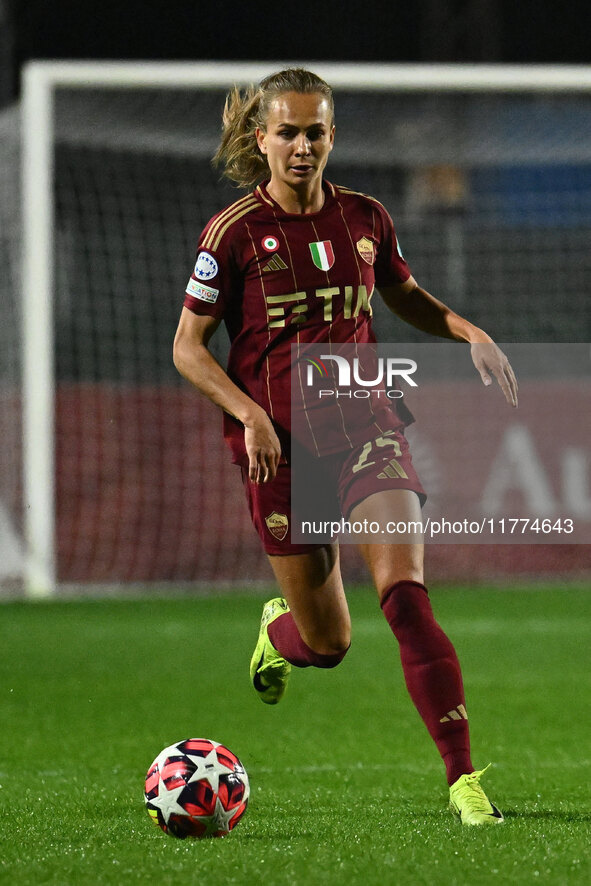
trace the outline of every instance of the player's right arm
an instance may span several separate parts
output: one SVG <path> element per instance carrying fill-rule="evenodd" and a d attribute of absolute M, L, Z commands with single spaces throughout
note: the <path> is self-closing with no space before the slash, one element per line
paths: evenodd
<path fill-rule="evenodd" d="M 173 358 L 177 370 L 203 394 L 215 404 L 240 421 L 245 426 L 245 445 L 249 460 L 249 477 L 253 482 L 260 483 L 270 481 L 275 477 L 281 453 L 280 443 L 267 413 L 246 394 L 235 385 L 208 349 L 208 343 L 220 323 L 220 319 L 207 315 L 199 315 L 183 307 L 174 341 Z"/>

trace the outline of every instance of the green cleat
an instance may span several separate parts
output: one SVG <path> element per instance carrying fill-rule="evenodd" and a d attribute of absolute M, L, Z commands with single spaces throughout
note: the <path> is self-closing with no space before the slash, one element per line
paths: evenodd
<path fill-rule="evenodd" d="M 263 702 L 267 704 L 277 704 L 284 695 L 292 665 L 280 655 L 270 641 L 267 630 L 269 624 L 281 615 L 289 612 L 289 608 L 284 598 L 274 598 L 266 603 L 263 610 L 258 640 L 250 664 L 250 676 L 254 688 Z"/>
<path fill-rule="evenodd" d="M 491 764 L 485 769 L 461 776 L 450 788 L 450 797 L 449 808 L 460 820 L 463 825 L 476 825 L 497 824 L 504 821 L 503 815 L 497 807 L 489 801 L 479 783 L 481 777 Z"/>

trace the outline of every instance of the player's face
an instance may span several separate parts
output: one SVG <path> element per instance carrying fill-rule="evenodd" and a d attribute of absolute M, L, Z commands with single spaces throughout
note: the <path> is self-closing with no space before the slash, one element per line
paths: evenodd
<path fill-rule="evenodd" d="M 332 111 L 325 97 L 318 93 L 304 94 L 289 92 L 278 97 L 270 106 L 265 130 L 257 129 L 257 142 L 262 153 L 266 155 L 271 174 L 273 184 L 306 189 L 320 183 L 334 140 L 334 127 L 332 123 Z"/>

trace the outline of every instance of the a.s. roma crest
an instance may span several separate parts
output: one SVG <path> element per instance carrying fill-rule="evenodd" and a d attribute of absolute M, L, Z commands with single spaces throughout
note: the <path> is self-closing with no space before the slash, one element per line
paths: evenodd
<path fill-rule="evenodd" d="M 374 243 L 368 238 L 364 236 L 356 242 L 356 247 L 358 252 L 364 261 L 369 265 L 373 265 L 375 260 L 375 254 Z"/>
<path fill-rule="evenodd" d="M 287 535 L 289 523 L 287 515 L 278 513 L 274 511 L 264 519 L 270 533 L 279 541 L 283 541 Z"/>

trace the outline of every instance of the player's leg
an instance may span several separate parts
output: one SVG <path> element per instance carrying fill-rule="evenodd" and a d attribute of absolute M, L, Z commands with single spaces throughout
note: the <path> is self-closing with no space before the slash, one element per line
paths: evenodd
<path fill-rule="evenodd" d="M 479 783 L 483 771 L 475 772 L 470 759 L 470 739 L 461 669 L 454 647 L 435 619 L 423 579 L 423 543 L 416 538 L 416 527 L 421 519 L 420 502 L 413 490 L 393 489 L 374 494 L 356 506 L 351 513 L 351 520 L 369 520 L 384 526 L 388 520 L 412 527 L 409 535 L 414 541 L 407 543 L 395 538 L 392 544 L 361 543 L 360 548 L 373 578 L 384 614 L 399 643 L 402 668 L 409 693 L 444 761 L 450 792 L 450 807 L 465 824 L 497 823 L 503 820 L 502 814 L 487 798 Z"/>
<path fill-rule="evenodd" d="M 283 596 L 269 601 L 264 605 L 258 640 L 251 661 L 250 672 L 253 685 L 262 701 L 268 704 L 275 704 L 281 699 L 285 691 L 292 665 L 302 668 L 312 666 L 323 668 L 334 668 L 342 660 L 350 644 L 350 619 L 341 578 L 338 559 L 338 546 L 330 544 L 302 554 L 269 557 Z"/>
<path fill-rule="evenodd" d="M 294 543 L 291 537 L 291 473 L 288 465 L 280 464 L 276 477 L 268 484 L 254 484 L 249 481 L 247 472 L 243 470 L 243 481 L 252 518 L 277 579 L 282 596 L 269 601 L 264 607 L 257 644 L 251 660 L 250 672 L 254 687 L 263 701 L 269 704 L 276 704 L 284 693 L 292 664 L 299 667 L 333 667 L 342 660 L 350 642 L 350 621 L 339 567 L 338 546 L 331 543 Z"/>
<path fill-rule="evenodd" d="M 351 623 L 340 570 L 338 544 L 322 545 L 307 553 L 289 556 L 270 556 L 269 560 L 283 596 L 287 601 L 290 612 L 275 620 L 269 630 L 272 642 L 287 660 L 299 667 L 309 666 L 330 667 L 339 662 L 349 648 L 350 643 Z"/>
<path fill-rule="evenodd" d="M 423 542 L 401 543 L 394 540 L 392 544 L 361 544 L 360 548 L 373 578 L 384 614 L 399 644 L 402 667 L 408 691 L 444 761 L 449 784 L 454 783 L 461 775 L 474 771 L 470 758 L 470 741 L 461 670 L 453 645 L 435 620 L 423 578 Z M 401 524 L 421 522 L 419 498 L 412 490 L 390 489 L 373 495 L 356 506 L 351 515 L 351 520 L 371 519 L 385 525 L 386 517 Z"/>

